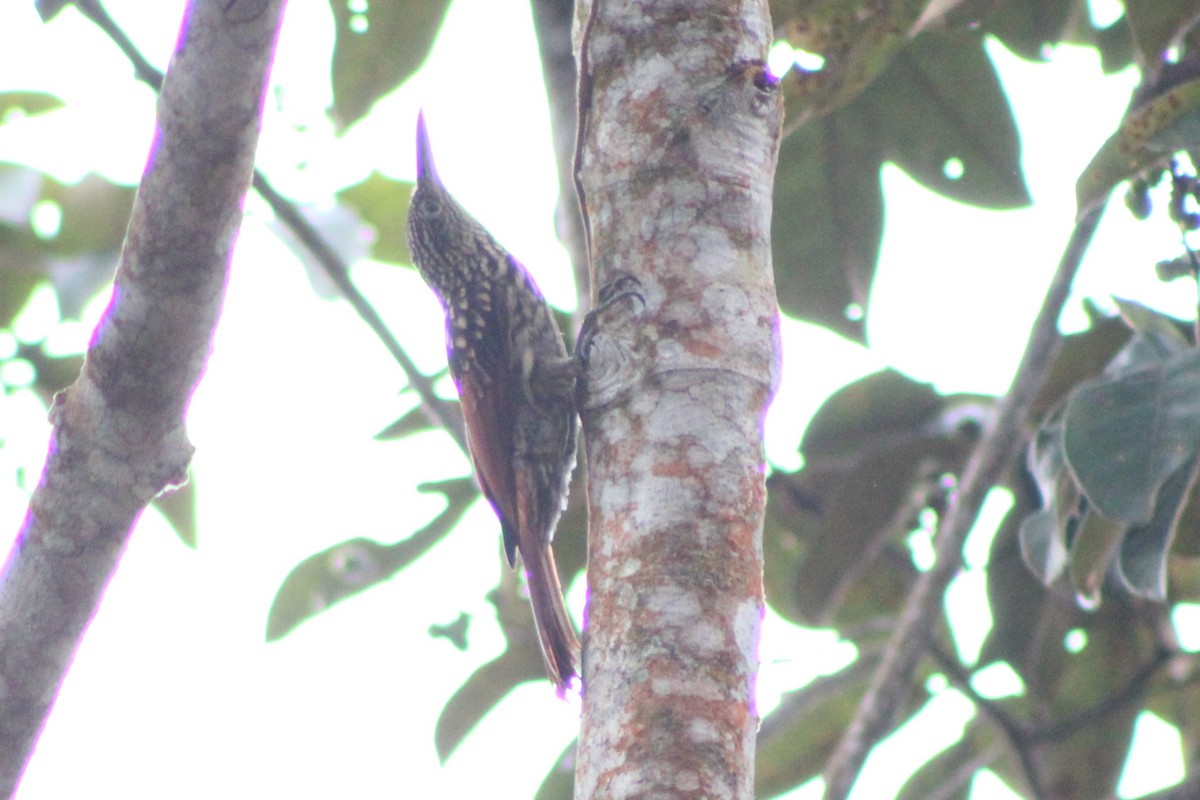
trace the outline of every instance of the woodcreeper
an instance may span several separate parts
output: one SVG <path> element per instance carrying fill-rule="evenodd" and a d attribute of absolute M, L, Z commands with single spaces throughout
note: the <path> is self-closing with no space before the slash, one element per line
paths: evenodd
<path fill-rule="evenodd" d="M 574 397 L 579 365 L 569 356 L 549 306 L 525 268 L 455 201 L 438 178 L 423 117 L 419 117 L 417 132 L 417 182 L 408 217 L 408 241 L 416 268 L 443 304 L 449 368 L 460 394 L 470 454 L 480 487 L 499 518 L 507 559 L 512 566 L 519 551 L 525 568 L 533 614 L 549 676 L 562 694 L 575 676 L 580 647 L 564 602 L 551 547 L 552 535 L 565 504 L 576 455 L 578 421 Z"/>

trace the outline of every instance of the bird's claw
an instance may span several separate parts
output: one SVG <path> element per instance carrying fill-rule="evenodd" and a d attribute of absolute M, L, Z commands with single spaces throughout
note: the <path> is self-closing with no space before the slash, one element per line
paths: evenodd
<path fill-rule="evenodd" d="M 632 298 L 637 300 L 644 310 L 646 306 L 645 297 L 640 293 L 641 285 L 639 280 L 629 273 L 621 273 L 599 289 L 597 306 L 586 314 L 576 341 L 575 358 L 582 365 L 586 365 L 593 338 L 595 336 L 600 315 L 621 301 Z"/>

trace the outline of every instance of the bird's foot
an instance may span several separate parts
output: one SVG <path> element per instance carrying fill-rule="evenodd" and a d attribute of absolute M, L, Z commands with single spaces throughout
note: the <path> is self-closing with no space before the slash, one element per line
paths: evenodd
<path fill-rule="evenodd" d="M 597 306 L 586 315 L 578 336 L 573 357 L 580 374 L 577 391 L 579 409 L 587 409 L 609 404 L 625 393 L 634 381 L 635 350 L 637 327 L 632 324 L 646 309 L 646 301 L 641 292 L 641 282 L 631 275 L 622 273 L 599 289 Z"/>

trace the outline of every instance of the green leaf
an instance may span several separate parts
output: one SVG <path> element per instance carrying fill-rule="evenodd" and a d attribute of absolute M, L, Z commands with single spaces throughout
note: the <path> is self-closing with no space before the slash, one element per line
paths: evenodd
<path fill-rule="evenodd" d="M 418 486 L 421 491 L 439 491 L 447 497 L 447 507 L 427 525 L 399 543 L 386 545 L 361 537 L 343 542 L 309 557 L 293 568 L 280 587 L 268 613 L 266 641 L 274 641 L 294 630 L 298 625 L 337 603 L 391 577 L 425 553 L 451 530 L 478 494 L 473 477 L 469 477 Z"/>
<path fill-rule="evenodd" d="M 1019 138 L 1012 111 L 990 58 L 983 48 L 983 36 L 972 31 L 923 34 L 904 50 L 861 100 L 870 107 L 876 133 L 884 143 L 884 155 L 929 188 L 961 202 L 989 208 L 1013 208 L 1031 203 L 1022 175 Z"/>
<path fill-rule="evenodd" d="M 1071 787 L 1071 796 L 1082 798 L 1111 797 L 1129 748 L 1138 702 L 1113 703 L 1128 690 L 1131 680 L 1157 652 L 1152 628 L 1140 621 L 1130 604 L 1116 599 L 1089 615 L 1079 611 L 1076 618 L 1087 637 L 1082 651 L 1067 654 L 1053 669 L 1042 669 L 1040 682 L 1027 686 L 1029 697 L 1011 706 L 1029 706 L 1034 719 L 1056 719 L 1061 727 L 1059 735 L 1042 740 L 1037 759 L 1044 787 Z M 1040 637 L 1042 650 L 1061 650 L 1060 639 L 1030 627 L 1029 634 Z M 1099 713 L 1087 713 L 1089 709 L 1099 709 Z"/>
<path fill-rule="evenodd" d="M 1162 676 L 1166 679 L 1157 680 L 1153 691 L 1146 692 L 1144 698 L 1145 710 L 1155 714 L 1168 723 L 1179 728 L 1184 742 L 1194 742 L 1200 739 L 1200 716 L 1195 712 L 1200 706 L 1200 684 L 1195 681 L 1180 681 L 1169 676 Z"/>
<path fill-rule="evenodd" d="M 435 729 L 435 743 L 439 757 L 444 762 L 480 720 L 514 688 L 521 683 L 533 680 L 545 680 L 545 670 L 538 634 L 534 625 L 527 596 L 520 588 L 520 578 L 516 572 L 504 566 L 499 586 L 487 595 L 496 609 L 498 622 L 508 646 L 500 656 L 476 670 L 454 694 L 443 709 Z"/>
<path fill-rule="evenodd" d="M 533 800 L 572 800 L 574 787 L 577 740 L 575 740 L 563 751 L 547 775 Z"/>
<path fill-rule="evenodd" d="M 349 127 L 365 115 L 376 101 L 408 79 L 424 62 L 445 16 L 449 0 L 372 0 L 358 5 L 350 0 L 331 0 L 336 28 L 336 38 L 332 68 L 335 122 L 342 128 Z"/>
<path fill-rule="evenodd" d="M 1069 561 L 1068 551 L 1065 545 L 1065 537 L 1055 512 L 1049 509 L 1033 512 L 1022 521 L 1019 531 L 1019 540 L 1021 556 L 1029 571 L 1046 586 L 1052 584 L 1062 573 Z"/>
<path fill-rule="evenodd" d="M 755 783 L 754 798 L 771 798 L 793 789 L 821 772 L 859 705 L 866 688 L 879 663 L 882 642 L 861 647 L 858 659 L 838 672 L 820 677 L 800 689 L 784 694 L 776 709 L 764 719 L 759 729 L 756 747 Z M 921 688 L 932 673 L 926 661 L 917 669 L 911 684 L 903 690 L 892 720 L 886 727 L 885 736 L 895 730 L 928 701 L 928 694 Z"/>
<path fill-rule="evenodd" d="M 865 341 L 864 317 L 882 235 L 883 205 L 879 172 L 882 156 L 877 136 L 860 112 L 852 109 L 809 122 L 783 141 L 775 180 L 772 236 L 777 292 L 784 313 L 824 326 L 860 343 Z M 857 305 L 857 313 L 847 313 Z"/>
<path fill-rule="evenodd" d="M 433 427 L 423 408 L 418 404 L 406 412 L 374 436 L 377 441 L 385 441 L 403 438 L 412 434 L 429 430 Z"/>
<path fill-rule="evenodd" d="M 406 264 L 412 263 L 407 243 L 407 215 L 413 187 L 411 183 L 393 180 L 378 173 L 372 173 L 367 179 L 338 193 L 338 198 L 354 207 L 366 222 L 374 228 L 377 236 L 372 252 L 373 257 L 378 260 Z"/>
<path fill-rule="evenodd" d="M 1151 519 L 1159 490 L 1170 474 L 1194 456 L 1200 443 L 1200 351 L 1190 351 L 1165 361 L 1140 367 L 1131 364 L 1127 371 L 1080 386 L 1072 395 L 1065 410 L 1063 439 L 1065 459 L 1090 502 L 1104 515 L 1131 523 L 1145 523 Z"/>
<path fill-rule="evenodd" d="M 1145 339 L 1144 345 L 1149 352 L 1140 358 L 1154 358 L 1156 353 L 1159 360 L 1187 351 L 1191 346 L 1178 320 L 1135 301 L 1113 297 L 1123 322 L 1133 331 Z M 1139 357 L 1131 357 L 1130 360 L 1136 362 Z"/>
<path fill-rule="evenodd" d="M 1048 60 L 1049 48 L 1058 43 L 1067 27 L 1071 12 L 1078 8 L 1077 0 L 1011 0 L 1005 3 L 989 5 L 997 10 L 984 18 L 981 27 L 987 33 L 996 37 L 1008 48 L 1025 59 L 1044 62 Z M 966 13 L 979 13 L 979 4 L 966 9 Z"/>
<path fill-rule="evenodd" d="M 1172 552 L 1177 557 L 1200 557 L 1200 484 L 1194 484 L 1187 498 L 1180 518 L 1175 527 L 1175 538 L 1172 544 Z"/>
<path fill-rule="evenodd" d="M 802 439 L 801 450 L 807 460 L 836 459 L 858 454 L 890 437 L 909 438 L 938 415 L 947 404 L 947 399 L 938 394 L 929 384 L 919 383 L 894 370 L 886 369 L 866 376 L 845 386 L 829 396 L 811 420 Z"/>
<path fill-rule="evenodd" d="M 470 627 L 471 616 L 465 612 L 460 612 L 459 616 L 449 623 L 445 624 L 431 624 L 428 629 L 429 637 L 436 639 L 444 639 L 449 642 L 460 651 L 466 651 L 468 647 L 468 635 Z"/>
<path fill-rule="evenodd" d="M 436 723 L 434 738 L 438 758 L 444 764 L 480 720 L 518 684 L 545 677 L 545 669 L 539 652 L 536 648 L 509 648 L 497 658 L 481 666 L 447 701 Z"/>
<path fill-rule="evenodd" d="M 1196 7 L 1194 0 L 1124 0 L 1125 13 L 1137 49 L 1141 56 L 1140 64 L 1157 64 L 1161 62 L 1165 51 L 1176 41 L 1177 37 L 1186 32 L 1195 25 Z"/>
<path fill-rule="evenodd" d="M 1101 373 L 1130 338 L 1129 328 L 1117 317 L 1101 316 L 1094 306 L 1087 305 L 1085 300 L 1085 307 L 1091 319 L 1091 326 L 1085 331 L 1063 337 L 1061 347 L 1051 366 L 1050 371 L 1029 413 L 1032 418 L 1044 418 L 1059 408 L 1071 391 L 1082 382 Z"/>
<path fill-rule="evenodd" d="M 1028 491 L 1017 491 L 1017 503 L 1006 516 L 993 542 L 988 561 L 987 591 L 993 622 L 980 653 L 980 666 L 999 661 L 1008 662 L 1027 685 L 1042 686 L 1046 681 L 1042 675 L 1054 675 L 1066 653 L 1060 646 L 1041 646 L 1046 642 L 1058 642 L 1080 613 L 1077 606 L 1044 589 L 1027 567 L 1020 551 L 1017 529 L 1036 503 Z"/>
<path fill-rule="evenodd" d="M 72 2 L 72 0 L 35 0 L 35 7 L 39 15 L 43 22 L 48 22 L 52 19 L 64 8 Z"/>
<path fill-rule="evenodd" d="M 1124 69 L 1133 63 L 1135 48 L 1131 30 L 1124 19 L 1120 19 L 1107 28 L 1096 31 L 1094 44 L 1100 52 L 1101 60 L 1101 69 L 1107 76 Z"/>
<path fill-rule="evenodd" d="M 182 542 L 187 546 L 194 549 L 197 545 L 198 538 L 196 520 L 196 502 L 195 479 L 190 470 L 187 483 L 180 487 L 160 494 L 151 502 L 159 510 L 171 525 Z"/>
<path fill-rule="evenodd" d="M 825 494 L 834 491 L 840 476 L 833 473 L 805 477 L 804 473 L 787 473 L 777 470 L 767 478 L 767 505 L 764 522 L 763 542 L 764 552 L 764 585 L 768 602 L 772 609 L 790 621 L 800 624 L 812 614 L 801 594 L 796 591 L 795 579 L 808 549 L 803 537 L 806 531 L 818 525 Z"/>
<path fill-rule="evenodd" d="M 1115 185 L 1154 166 L 1165 163 L 1174 151 L 1195 147 L 1200 135 L 1200 80 L 1191 80 L 1173 87 L 1141 104 L 1126 114 L 1118 130 L 1102 146 L 1076 182 L 1077 216 L 1081 217 L 1104 203 Z"/>
<path fill-rule="evenodd" d="M 100 288 L 111 282 L 129 218 L 134 192 L 133 188 L 119 186 L 95 175 L 88 175 L 76 184 L 64 184 L 30 168 L 0 164 L 0 196 L 5 198 L 4 217 L 21 220 L 18 224 L 0 222 L 0 316 L 0 326 L 7 325 L 24 304 L 33 288 L 42 280 L 53 282 L 64 318 L 77 317 L 84 306 Z M 34 232 L 28 221 L 35 205 L 41 203 L 57 209 L 61 219 L 57 231 L 43 237 Z"/>
<path fill-rule="evenodd" d="M 1090 509 L 1083 517 L 1071 544 L 1070 561 L 1070 574 L 1072 585 L 1077 597 L 1088 609 L 1099 605 L 1101 589 L 1128 526 L 1119 520 L 1112 520 Z"/>
<path fill-rule="evenodd" d="M 971 780 L 976 771 L 989 763 L 980 757 L 995 745 L 996 736 L 985 729 L 977 717 L 969 723 L 962 739 L 921 764 L 903 784 L 896 795 L 894 800 L 928 800 L 931 796 L 948 800 L 968 800 L 971 787 Z"/>
<path fill-rule="evenodd" d="M 790 577 L 788 593 L 800 615 L 796 621 L 803 625 L 843 627 L 894 612 L 902 603 L 917 575 L 902 541 L 909 528 L 895 519 L 906 507 L 914 485 L 919 482 L 923 456 L 933 460 L 948 458 L 948 454 L 918 441 L 911 446 L 871 454 L 838 480 L 835 489 L 821 497 L 821 513 L 791 522 L 804 549 Z"/>
<path fill-rule="evenodd" d="M 851 719 L 878 663 L 878 656 L 860 656 L 857 660 L 837 673 L 820 677 L 801 689 L 785 694 L 776 710 L 765 718 L 759 730 L 756 750 L 755 797 L 770 798 L 792 789 L 820 772 Z"/>
<path fill-rule="evenodd" d="M 1052 507 L 1058 495 L 1059 482 L 1066 465 L 1062 447 L 1062 427 L 1060 421 L 1051 421 L 1039 428 L 1029 445 L 1026 458 L 1026 466 L 1040 493 L 1043 506 L 1047 508 Z"/>
<path fill-rule="evenodd" d="M 519 574 L 503 566 L 500 585 L 488 595 L 496 608 L 499 625 L 507 643 L 505 652 L 472 674 L 447 703 L 437 724 L 435 742 L 440 758 L 444 761 L 484 716 L 518 684 L 532 680 L 545 680 L 545 671 L 538 635 L 531 615 L 527 593 L 521 589 Z M 583 568 L 586 558 L 586 506 L 583 483 L 578 474 L 572 484 L 570 502 L 560 521 L 555 537 L 555 555 L 562 585 L 569 586 L 572 578 Z"/>
<path fill-rule="evenodd" d="M 95 174 L 89 174 L 76 183 L 64 184 L 44 175 L 40 200 L 56 204 L 61 211 L 61 224 L 57 235 L 46 244 L 58 255 L 75 255 L 98 252 L 116 254 L 121 251 L 136 191 L 134 187 L 115 184 Z"/>
<path fill-rule="evenodd" d="M 1128 25 L 1123 18 L 1103 30 L 1094 27 L 1082 0 L 1005 0 L 999 3 L 992 0 L 969 0 L 952 6 L 946 18 L 951 27 L 967 27 L 998 39 L 1009 49 L 1021 57 L 1033 61 L 1044 62 L 1049 60 L 1056 46 L 1066 43 L 1099 49 L 1104 72 L 1109 73 L 1122 69 L 1130 63 L 1133 53 L 1133 44 Z"/>
<path fill-rule="evenodd" d="M 387 569 L 388 553 L 387 546 L 366 538 L 356 538 L 338 544 L 305 559 L 288 574 L 278 591 L 268 614 L 266 640 L 274 641 L 288 634 L 302 623 L 333 605 L 391 576 L 395 571 Z"/>
<path fill-rule="evenodd" d="M 5 243 L 0 243 L 0 309 L 0 329 L 10 327 L 14 319 L 24 308 L 33 292 L 44 280 L 41 275 L 26 271 L 21 267 L 28 262 L 9 258 L 13 255 Z M 4 233 L 3 226 L 0 226 L 0 237 Z"/>
<path fill-rule="evenodd" d="M 1020 524 L 1018 534 L 1021 556 L 1029 570 L 1046 586 L 1053 584 L 1070 563 L 1069 534 L 1079 523 L 1081 500 L 1078 489 L 1066 465 L 1062 445 L 1062 427 L 1060 421 L 1055 420 L 1043 425 L 1036 433 L 1029 445 L 1026 458 L 1026 467 L 1040 494 L 1042 509 L 1027 514 Z"/>
<path fill-rule="evenodd" d="M 1022 566 L 1016 552 L 1012 519 L 1024 516 L 1033 500 L 1023 491 L 993 544 L 988 567 L 988 596 L 995 623 L 984 645 L 981 664 L 1004 659 L 1016 670 L 1025 684 L 1025 695 L 994 701 L 1008 714 L 1027 726 L 1028 741 L 1037 743 L 1036 758 L 1043 787 L 1070 787 L 1070 797 L 1111 797 L 1128 748 L 1133 719 L 1139 707 L 1140 691 L 1130 691 L 1130 683 L 1157 654 L 1154 630 L 1125 595 L 1118 595 L 1094 612 L 1082 611 L 1068 594 L 1043 590 Z M 990 767 L 1019 791 L 1024 779 L 1016 759 L 999 759 Z M 1068 652 L 1063 643 L 1067 631 L 1080 630 L 1085 645 L 1077 652 Z M 1118 698 L 1134 698 L 1133 702 L 1117 702 Z"/>
<path fill-rule="evenodd" d="M 1179 468 L 1165 482 L 1158 497 L 1153 518 L 1148 523 L 1131 528 L 1124 538 L 1116 565 L 1116 575 L 1131 593 L 1161 602 L 1167 598 L 1167 585 L 1168 557 L 1184 504 L 1195 481 L 1197 463 L 1194 459 Z"/>
<path fill-rule="evenodd" d="M 19 355 L 32 363 L 37 373 L 34 388 L 45 403 L 49 406 L 55 394 L 71 385 L 77 379 L 83 363 L 83 354 L 58 357 L 47 356 L 45 346 L 26 346 L 18 348 Z"/>
<path fill-rule="evenodd" d="M 863 319 L 876 266 L 883 219 L 879 169 L 884 160 L 892 160 L 928 186 L 955 199 L 990 207 L 1012 207 L 1030 202 L 1021 171 L 1018 136 L 1008 103 L 978 33 L 924 33 L 895 56 L 870 86 L 847 105 L 822 117 L 811 114 L 782 144 L 775 186 L 775 212 L 772 237 L 778 296 L 785 313 L 828 327 L 855 341 L 864 340 Z M 837 70 L 836 64 L 828 64 L 821 74 Z"/>
<path fill-rule="evenodd" d="M 56 96 L 41 92 L 19 91 L 0 92 L 0 122 L 7 122 L 10 114 L 15 113 L 20 116 L 34 116 L 64 107 L 64 102 Z"/>
<path fill-rule="evenodd" d="M 1173 281 L 1182 278 L 1194 279 L 1197 271 L 1193 262 L 1194 254 L 1187 254 L 1173 258 L 1158 261 L 1155 266 L 1155 273 L 1157 278 L 1164 283 Z"/>
<path fill-rule="evenodd" d="M 908 34 L 920 16 L 925 4 L 923 0 L 841 0 L 834 2 L 819 0 L 777 0 L 771 4 L 772 15 L 783 38 L 799 49 L 821 55 L 826 61 L 824 69 L 809 73 L 793 72 L 784 83 L 788 117 L 806 122 L 813 116 L 823 116 L 848 104 L 863 92 L 908 42 Z"/>
<path fill-rule="evenodd" d="M 903 538 L 917 525 L 918 513 L 927 505 L 936 506 L 943 500 L 942 475 L 959 471 L 979 432 L 969 423 L 981 416 L 988 400 L 971 396 L 942 397 L 930 388 L 892 371 L 883 371 L 858 380 L 833 394 L 812 419 L 802 443 L 806 468 L 795 474 L 776 472 L 768 481 L 768 508 L 763 542 L 768 556 L 765 577 L 773 608 L 801 624 L 843 626 L 895 612 L 917 575 Z"/>

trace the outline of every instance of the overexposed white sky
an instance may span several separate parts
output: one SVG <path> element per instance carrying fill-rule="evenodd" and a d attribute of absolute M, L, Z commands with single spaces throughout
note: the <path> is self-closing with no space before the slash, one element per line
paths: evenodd
<path fill-rule="evenodd" d="M 398 394 L 403 378 L 382 348 L 345 305 L 316 297 L 300 264 L 270 231 L 270 215 L 253 197 L 236 255 L 213 358 L 188 416 L 199 496 L 199 549 L 187 550 L 154 511 L 146 513 L 77 656 L 20 792 L 21 800 L 118 793 L 123 797 L 318 796 L 394 797 L 419 790 L 423 796 L 531 798 L 555 755 L 573 738 L 576 709 L 555 699 L 547 684 L 527 684 L 500 705 L 444 767 L 438 764 L 432 742 L 436 715 L 452 692 L 503 644 L 483 593 L 495 585 L 499 568 L 496 522 L 482 502 L 468 515 L 468 522 L 406 573 L 330 610 L 276 644 L 263 643 L 267 609 L 281 580 L 301 559 L 349 537 L 398 540 L 433 516 L 441 504 L 408 489 L 418 481 L 465 474 L 464 457 L 443 446 L 442 434 L 375 443 L 372 437 L 408 406 Z M 1132 73 L 1102 77 L 1096 56 L 1085 49 L 1060 48 L 1051 66 L 1029 64 L 992 47 L 1023 132 L 1025 169 L 1036 204 L 1030 209 L 991 213 L 954 204 L 918 186 L 894 166 L 884 171 L 888 199 L 885 242 L 868 326 L 871 352 L 810 325 L 784 320 L 785 378 L 768 423 L 768 456 L 778 465 L 794 469 L 802 428 L 827 394 L 864 373 L 887 364 L 949 391 L 1003 392 L 1074 218 L 1074 180 L 1120 117 L 1134 82 Z M 575 302 L 566 256 L 552 235 L 556 177 L 528 5 L 519 0 L 458 0 L 425 72 L 379 104 L 371 117 L 337 140 L 323 120 L 330 98 L 331 13 L 325 3 L 290 3 L 269 99 L 259 165 L 284 193 L 327 207 L 333 192 L 376 171 L 411 178 L 415 109 L 424 106 L 435 143 L 441 174 L 466 206 L 527 264 L 551 300 L 564 308 Z M 0 126 L 0 160 L 31 164 L 67 182 L 94 171 L 121 182 L 135 183 L 153 135 L 154 99 L 110 41 L 71 9 L 43 26 L 29 2 L 0 5 L 0 90 L 46 90 L 69 104 L 45 116 Z M 1119 206 L 1110 210 L 1077 284 L 1078 296 L 1126 295 L 1186 315 L 1196 298 L 1185 284 L 1154 281 L 1153 259 L 1175 255 L 1176 233 L 1162 222 L 1134 223 Z M 49 431 L 44 411 L 29 394 L 0 395 L 0 529 L 16 532 L 39 473 Z M 425 370 L 443 360 L 440 310 L 413 270 L 362 261 L 354 276 Z M 906 767 L 955 739 L 972 712 L 959 692 L 941 687 L 909 731 L 881 750 L 856 789 L 855 800 L 890 796 Z M 763 640 L 762 707 L 769 708 L 780 691 L 836 667 L 849 656 L 824 632 L 805 632 L 769 618 Z M 183 3 L 111 0 L 104 5 L 154 63 L 164 67 L 175 40 Z M 429 625 L 472 613 L 471 651 L 465 655 L 425 634 Z M 32 340 L 55 316 L 49 293 L 21 321 Z M 981 602 L 982 573 L 970 570 L 954 587 L 964 605 Z M 64 338 L 81 346 L 106 299 L 94 302 L 85 325 L 68 326 Z M 977 780 L 972 800 L 1010 798 L 997 779 Z M 958 624 L 961 647 L 986 632 L 978 617 Z M 1172 764 L 1129 772 L 1170 781 Z M 795 798 L 815 797 L 819 786 L 802 788 Z M 478 135 L 480 120 L 504 121 Z"/>

